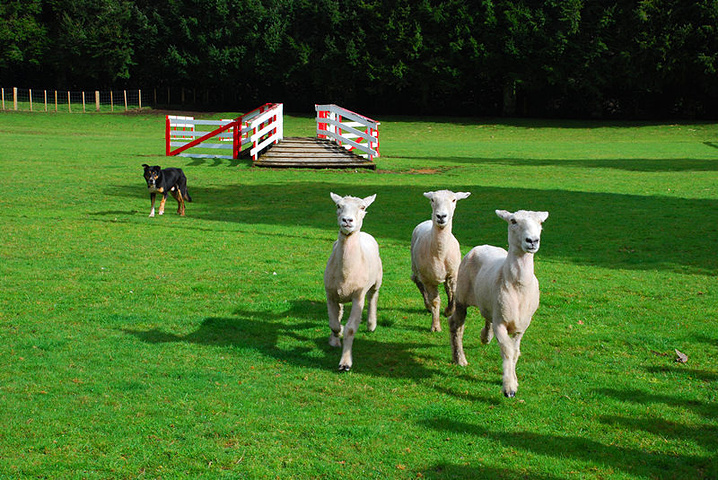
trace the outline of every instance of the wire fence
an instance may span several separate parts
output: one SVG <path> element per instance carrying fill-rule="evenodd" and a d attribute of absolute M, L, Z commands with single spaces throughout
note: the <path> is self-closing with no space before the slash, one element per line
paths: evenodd
<path fill-rule="evenodd" d="M 142 89 L 72 91 L 74 90 L 51 90 L 10 87 L 0 87 L 1 102 L 0 111 L 25 111 L 85 113 L 127 111 L 148 108 L 161 108 L 176 109 L 191 108 L 204 109 L 211 107 L 231 108 L 240 104 L 240 92 L 236 89 L 202 89 L 179 87 L 169 87 Z"/>
<path fill-rule="evenodd" d="M 26 89 L 14 87 L 10 88 L 0 87 L 1 100 L 0 107 L 3 111 L 13 110 L 18 111 L 58 112 L 62 111 L 74 113 L 128 111 L 156 105 L 156 93 L 141 90 L 77 91 Z"/>

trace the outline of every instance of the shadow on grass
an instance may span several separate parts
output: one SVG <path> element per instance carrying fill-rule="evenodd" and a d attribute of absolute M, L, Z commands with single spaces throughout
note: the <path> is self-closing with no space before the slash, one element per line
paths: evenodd
<path fill-rule="evenodd" d="M 558 159 L 538 159 L 498 158 L 464 157 L 442 157 L 441 161 L 452 164 L 463 165 L 467 164 L 474 165 L 500 165 L 540 167 L 545 166 L 559 166 L 579 168 L 595 168 L 619 170 L 633 172 L 701 172 L 718 171 L 718 159 L 694 159 L 690 158 L 650 159 L 580 159 L 574 160 L 568 159 L 564 160 Z M 412 156 L 411 158 L 405 157 L 387 157 L 397 160 L 404 158 L 408 161 L 437 161 L 436 157 L 428 157 Z M 718 148 L 713 145 L 705 143 L 709 147 Z"/>
<path fill-rule="evenodd" d="M 718 201 L 713 200 L 531 189 L 487 187 L 468 184 L 452 184 L 451 189 L 471 191 L 473 195 L 458 207 L 454 221 L 454 234 L 467 251 L 469 246 L 484 244 L 506 245 L 506 225 L 493 214 L 496 208 L 512 210 L 525 209 L 549 211 L 538 259 L 555 259 L 585 265 L 624 269 L 677 271 L 683 273 L 718 273 L 717 239 L 718 223 L 707 220 L 718 216 Z M 445 188 L 446 178 L 437 186 L 370 184 L 375 176 L 361 176 L 362 183 L 356 186 L 338 185 L 326 182 L 292 182 L 284 184 L 239 185 L 215 187 L 190 186 L 194 202 L 187 207 L 187 228 L 192 228 L 192 219 L 220 222 L 282 226 L 292 230 L 298 226 L 326 230 L 328 240 L 336 237 L 336 222 L 329 192 L 359 196 L 377 193 L 377 201 L 369 208 L 363 229 L 380 240 L 389 239 L 408 244 L 414 226 L 430 216 L 430 208 L 422 193 L 432 188 Z M 138 197 L 141 189 L 126 186 L 109 189 L 107 194 Z"/>
<path fill-rule="evenodd" d="M 557 480 L 565 478 L 556 476 L 543 474 L 528 470 L 521 469 L 520 471 L 501 468 L 476 466 L 441 463 L 429 467 L 422 471 L 422 478 L 437 480 L 442 479 L 520 479 L 543 480 Z"/>
<path fill-rule="evenodd" d="M 234 317 L 211 317 L 204 320 L 196 330 L 185 335 L 178 335 L 158 329 L 144 330 L 122 329 L 123 332 L 151 344 L 184 342 L 198 345 L 255 350 L 263 355 L 305 368 L 337 370 L 341 349 L 328 346 L 328 324 L 317 321 L 326 317 L 326 303 L 308 300 L 289 301 L 289 309 L 283 312 L 244 310 L 237 310 Z M 384 326 L 380 323 L 376 332 L 368 332 L 364 321 L 356 337 L 353 348 L 354 371 L 375 376 L 410 378 L 417 381 L 435 375 L 437 371 L 424 364 L 417 352 L 432 346 L 418 342 L 389 342 L 378 339 L 380 331 Z"/>
<path fill-rule="evenodd" d="M 642 448 L 625 447 L 617 444 L 606 444 L 584 437 L 543 434 L 527 431 L 494 431 L 483 425 L 477 425 L 445 417 L 423 420 L 424 425 L 434 429 L 442 435 L 451 434 L 469 435 L 498 442 L 506 448 L 526 451 L 534 454 L 561 459 L 572 458 L 591 464 L 599 464 L 605 466 L 607 470 L 617 470 L 633 475 L 649 478 L 664 478 L 671 471 L 671 478 L 711 478 L 710 470 L 713 460 L 710 456 L 694 455 L 676 455 L 672 453 L 664 453 L 652 452 Z"/>

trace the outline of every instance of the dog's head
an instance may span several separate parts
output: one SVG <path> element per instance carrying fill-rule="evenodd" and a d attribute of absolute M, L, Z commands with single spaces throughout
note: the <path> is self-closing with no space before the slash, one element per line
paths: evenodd
<path fill-rule="evenodd" d="M 157 165 L 155 166 L 150 166 L 146 164 L 143 164 L 144 169 L 144 173 L 143 175 L 147 183 L 147 188 L 153 190 L 157 188 L 157 182 L 159 178 L 161 167 Z"/>

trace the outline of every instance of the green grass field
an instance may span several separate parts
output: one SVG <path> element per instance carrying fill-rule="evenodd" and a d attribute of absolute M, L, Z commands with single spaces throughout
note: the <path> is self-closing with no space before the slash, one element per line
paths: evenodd
<path fill-rule="evenodd" d="M 378 171 L 256 170 L 248 162 L 164 157 L 164 120 L 161 115 L 0 113 L 0 279 L 0 478 L 185 478 L 672 479 L 718 478 L 718 124 L 623 124 L 435 118 L 381 118 Z M 506 224 L 493 213 L 496 208 L 549 210 L 536 265 L 543 301 L 522 344 L 517 398 L 501 396 L 501 363 L 498 344 L 480 345 L 478 312 L 471 308 L 464 338 L 469 367 L 452 366 L 446 319 L 444 333 L 429 333 L 430 316 L 410 278 L 409 241 L 414 225 L 430 217 L 430 205 L 421 192 L 444 188 L 473 192 L 458 205 L 453 228 L 464 253 L 477 244 L 506 245 Z M 347 375 L 336 372 L 340 354 L 329 346 L 322 273 L 338 228 L 329 192 L 362 196 L 377 194 L 363 225 L 379 241 L 385 272 L 379 299 L 379 327 L 371 334 L 362 326 L 354 345 L 354 368 Z M 193 200 L 182 219 L 170 197 L 166 215 L 150 219 L 141 163 L 184 168 Z M 287 115 L 285 135 L 314 135 L 313 118 Z M 686 364 L 676 363 L 675 348 L 689 356 Z"/>

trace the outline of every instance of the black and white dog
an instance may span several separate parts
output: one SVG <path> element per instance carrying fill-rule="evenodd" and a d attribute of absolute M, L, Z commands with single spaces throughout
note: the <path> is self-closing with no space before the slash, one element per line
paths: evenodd
<path fill-rule="evenodd" d="M 185 201 L 193 202 L 187 190 L 187 180 L 183 171 L 178 168 L 167 168 L 163 169 L 159 166 L 150 166 L 143 163 L 144 171 L 144 175 L 150 195 L 151 203 L 151 210 L 149 217 L 155 217 L 155 201 L 157 192 L 163 195 L 159 207 L 159 215 L 163 215 L 166 200 L 169 193 L 177 200 L 178 204 L 177 214 L 185 216 Z"/>

